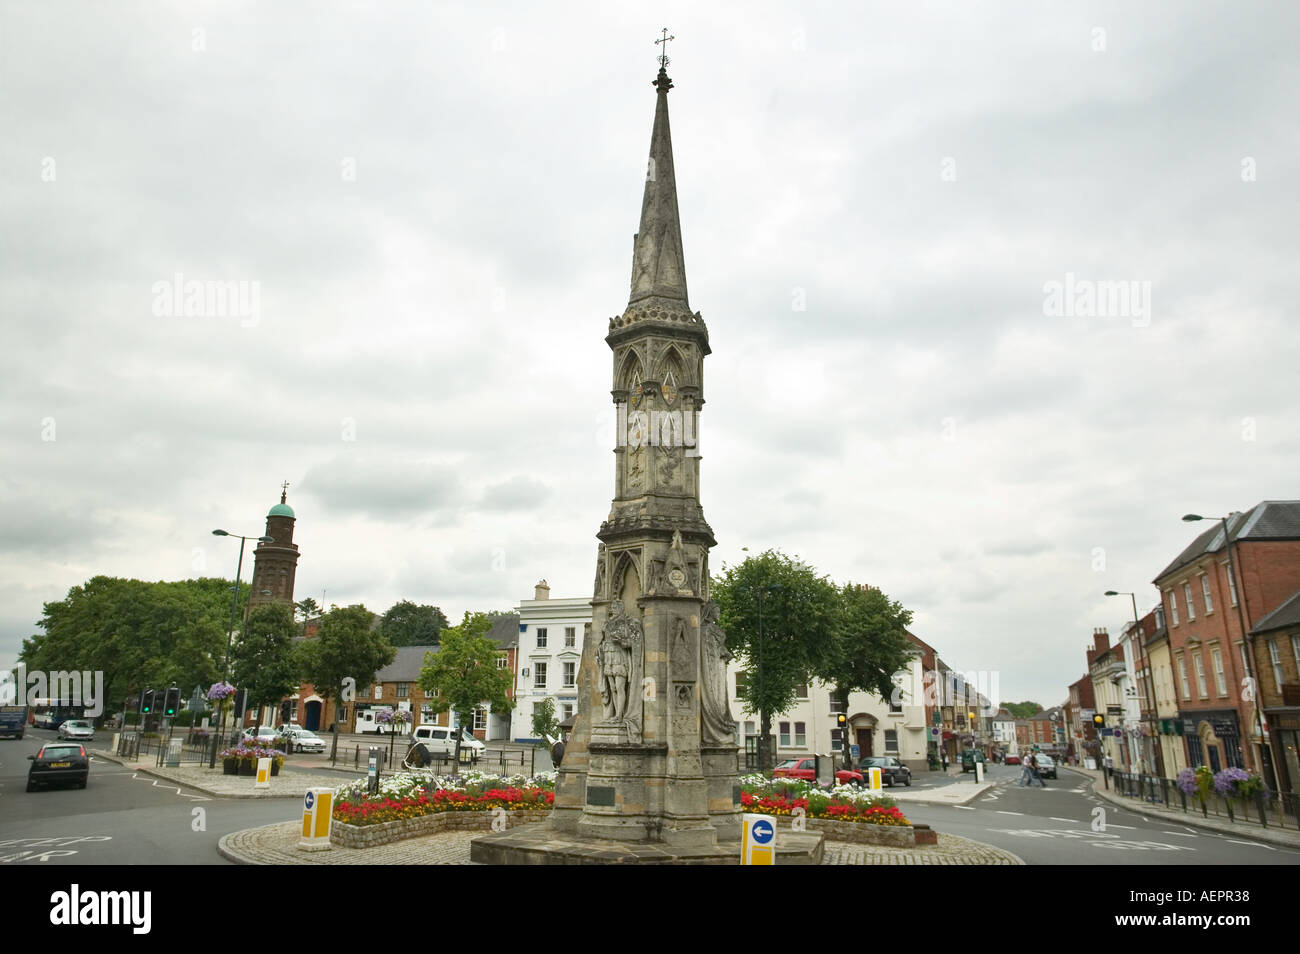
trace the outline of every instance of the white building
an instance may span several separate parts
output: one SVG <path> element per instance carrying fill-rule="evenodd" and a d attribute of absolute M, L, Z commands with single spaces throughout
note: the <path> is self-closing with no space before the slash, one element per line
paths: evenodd
<path fill-rule="evenodd" d="M 557 720 L 563 722 L 577 712 L 577 675 L 586 632 L 592 620 L 591 600 L 587 597 L 551 599 L 549 585 L 543 580 L 536 585 L 534 599 L 521 601 L 517 609 L 519 616 L 519 635 L 516 659 L 516 707 L 512 716 L 510 738 L 522 742 L 536 741 L 532 731 L 533 707 L 548 696 L 554 699 Z"/>
<path fill-rule="evenodd" d="M 858 747 L 858 757 L 895 755 L 915 771 L 925 770 L 928 735 L 921 656 L 919 650 L 907 668 L 898 677 L 896 698 L 888 700 L 863 692 L 850 693 L 847 713 L 849 744 Z M 842 745 L 836 723 L 837 712 L 831 686 L 814 680 L 802 688 L 795 704 L 784 713 L 771 716 L 775 762 L 794 757 L 820 754 L 841 757 Z M 756 752 L 760 723 L 758 714 L 748 711 L 737 695 L 737 688 L 752 676 L 734 659 L 727 668 L 731 712 L 738 722 L 738 741 L 742 748 L 742 767 L 746 752 Z"/>
<path fill-rule="evenodd" d="M 1004 709 L 998 709 L 991 719 L 993 740 L 1006 754 L 1020 754 L 1016 736 L 1016 717 Z"/>

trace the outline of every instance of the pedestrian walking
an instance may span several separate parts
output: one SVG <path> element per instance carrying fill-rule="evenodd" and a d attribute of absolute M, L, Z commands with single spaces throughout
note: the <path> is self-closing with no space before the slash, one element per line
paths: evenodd
<path fill-rule="evenodd" d="M 1042 779 L 1039 770 L 1038 760 L 1035 754 L 1031 754 L 1030 761 L 1031 772 L 1033 781 L 1037 781 L 1041 787 L 1046 788 L 1045 783 Z M 1032 787 L 1032 781 L 1029 786 Z"/>
<path fill-rule="evenodd" d="M 1022 761 L 1022 774 L 1017 786 L 1024 786 L 1031 783 L 1033 775 L 1031 761 L 1033 755 L 1026 755 Z"/>

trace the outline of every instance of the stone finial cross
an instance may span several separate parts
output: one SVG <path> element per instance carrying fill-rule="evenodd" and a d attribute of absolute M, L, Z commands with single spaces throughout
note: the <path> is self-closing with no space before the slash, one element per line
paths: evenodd
<path fill-rule="evenodd" d="M 667 46 L 667 42 L 676 39 L 668 34 L 667 28 L 662 28 L 663 37 L 654 41 L 657 46 L 662 44 L 663 48 L 659 57 L 661 68 L 665 69 L 670 61 L 666 54 Z"/>

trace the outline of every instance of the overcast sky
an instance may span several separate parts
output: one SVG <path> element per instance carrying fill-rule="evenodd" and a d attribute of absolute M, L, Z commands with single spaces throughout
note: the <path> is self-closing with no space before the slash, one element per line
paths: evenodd
<path fill-rule="evenodd" d="M 673 140 L 690 302 L 709 325 L 701 501 L 719 542 L 712 566 L 773 546 L 838 579 L 876 584 L 915 612 L 913 630 L 956 668 L 999 671 L 1002 698 L 1057 703 L 1080 675 L 1094 626 L 1120 631 L 1131 607 L 1103 590 L 1137 590 L 1144 613 L 1157 599 L 1149 580 L 1197 534 L 1178 517 L 1300 497 L 1297 375 L 1298 14 L 1293 4 L 660 3 L 651 19 L 644 4 L 94 3 L 6 3 L 0 22 L 0 665 L 9 663 L 49 602 L 96 573 L 153 580 L 234 574 L 238 546 L 211 529 L 258 535 L 286 479 L 301 551 L 295 596 L 383 610 L 400 597 L 439 605 L 454 620 L 466 609 L 510 609 L 545 577 L 555 597 L 590 595 L 598 529 L 612 497 L 614 436 L 607 320 L 625 308 L 654 103 L 655 37 L 669 26 Z M 246 282 L 247 308 L 193 316 L 157 289 L 181 280 Z M 1128 283 L 1131 299 L 1052 313 L 1051 284 Z"/>

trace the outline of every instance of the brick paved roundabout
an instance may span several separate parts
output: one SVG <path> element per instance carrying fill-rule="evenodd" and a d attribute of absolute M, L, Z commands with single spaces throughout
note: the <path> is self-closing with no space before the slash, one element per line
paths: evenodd
<path fill-rule="evenodd" d="M 485 833 L 474 831 L 449 832 L 363 849 L 333 847 L 330 851 L 307 852 L 296 849 L 302 823 L 296 821 L 279 823 L 233 833 L 220 839 L 218 851 L 229 860 L 244 864 L 293 864 L 316 865 L 391 864 L 436 865 L 470 864 L 470 842 Z M 823 864 L 860 865 L 1021 865 L 1024 861 L 1010 853 L 975 841 L 940 833 L 937 846 L 904 849 L 826 841 Z"/>

